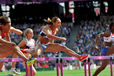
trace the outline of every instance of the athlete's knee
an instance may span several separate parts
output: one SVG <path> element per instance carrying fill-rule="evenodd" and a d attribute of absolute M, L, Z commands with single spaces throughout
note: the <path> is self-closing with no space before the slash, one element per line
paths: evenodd
<path fill-rule="evenodd" d="M 113 54 L 114 52 L 113 51 L 113 47 L 109 47 L 111 48 L 108 48 L 108 50 L 106 54 L 108 56 Z"/>
<path fill-rule="evenodd" d="M 93 74 L 93 76 L 98 76 L 94 74 Z"/>
<path fill-rule="evenodd" d="M 13 54 L 13 58 L 18 58 L 18 55 L 17 54 Z"/>
<path fill-rule="evenodd" d="M 35 50 L 35 52 L 33 54 L 34 57 L 39 57 L 41 54 L 43 49 L 39 49 Z"/>
<path fill-rule="evenodd" d="M 98 76 L 96 75 L 92 74 L 94 75 L 92 76 Z"/>
<path fill-rule="evenodd" d="M 32 53 L 33 57 L 39 57 L 41 55 L 38 53 L 33 53 L 33 55 Z"/>
<path fill-rule="evenodd" d="M 106 66 L 102 66 L 98 69 L 103 70 L 107 67 Z"/>

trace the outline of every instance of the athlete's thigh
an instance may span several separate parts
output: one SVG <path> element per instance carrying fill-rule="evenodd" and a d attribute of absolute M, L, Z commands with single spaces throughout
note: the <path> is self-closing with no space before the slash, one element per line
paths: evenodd
<path fill-rule="evenodd" d="M 24 54 L 27 58 L 31 58 L 31 54 L 29 53 L 24 53 Z"/>
<path fill-rule="evenodd" d="M 1 43 L 0 48 L 0 53 L 3 53 L 10 50 L 11 48 L 6 45 L 2 45 Z"/>
<path fill-rule="evenodd" d="M 64 51 L 62 49 L 63 45 L 56 43 L 52 43 L 54 44 L 49 44 L 45 50 L 45 52 L 51 52 L 56 53 L 58 51 Z"/>
<path fill-rule="evenodd" d="M 13 54 L 13 52 L 12 48 L 11 48 L 8 46 L 4 45 L 0 45 L 0 58 L 3 58 L 8 56 L 12 54 Z"/>
<path fill-rule="evenodd" d="M 102 67 L 106 67 L 109 62 L 109 59 L 104 59 L 106 60 L 102 60 Z"/>
<path fill-rule="evenodd" d="M 108 50 L 106 54 L 107 56 L 110 55 L 114 54 L 114 45 L 113 45 L 109 48 L 108 49 Z"/>

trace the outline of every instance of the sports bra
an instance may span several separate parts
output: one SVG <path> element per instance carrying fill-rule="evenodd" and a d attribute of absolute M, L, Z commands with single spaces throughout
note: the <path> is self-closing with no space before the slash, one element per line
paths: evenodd
<path fill-rule="evenodd" d="M 111 41 L 110 37 L 104 37 L 104 42 L 111 42 Z"/>
<path fill-rule="evenodd" d="M 4 38 L 6 36 L 6 32 L 3 33 L 1 31 L 1 37 Z M 0 32 L 2 29 L 0 26 L 0 28 Z"/>
<path fill-rule="evenodd" d="M 40 34 L 42 37 L 47 38 L 48 38 L 45 33 L 46 32 L 41 31 Z M 52 26 L 50 25 L 49 24 L 50 31 L 51 29 L 51 34 L 53 35 L 57 34 L 55 33 L 57 32 L 52 30 Z"/>

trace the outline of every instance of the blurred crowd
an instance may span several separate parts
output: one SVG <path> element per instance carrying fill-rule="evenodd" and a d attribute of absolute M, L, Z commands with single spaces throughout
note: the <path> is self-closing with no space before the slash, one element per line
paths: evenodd
<path fill-rule="evenodd" d="M 114 22 L 114 16 L 101 16 L 100 20 L 88 21 L 89 20 L 83 21 L 83 19 L 80 23 L 80 28 L 78 34 L 77 34 L 73 49 L 78 52 L 82 54 L 90 54 L 92 56 L 97 56 L 101 55 L 101 52 L 104 45 L 103 43 L 103 39 L 102 38 L 98 45 L 99 48 L 96 52 L 95 45 L 95 41 L 98 34 L 104 32 L 108 32 L 109 31 L 108 27 L 108 23 L 109 24 L 112 22 Z"/>

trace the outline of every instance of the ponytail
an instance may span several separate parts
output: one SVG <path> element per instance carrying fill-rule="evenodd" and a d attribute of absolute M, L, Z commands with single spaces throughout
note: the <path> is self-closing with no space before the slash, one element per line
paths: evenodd
<path fill-rule="evenodd" d="M 52 24 L 52 20 L 48 17 L 48 19 L 44 19 L 45 24 Z"/>

